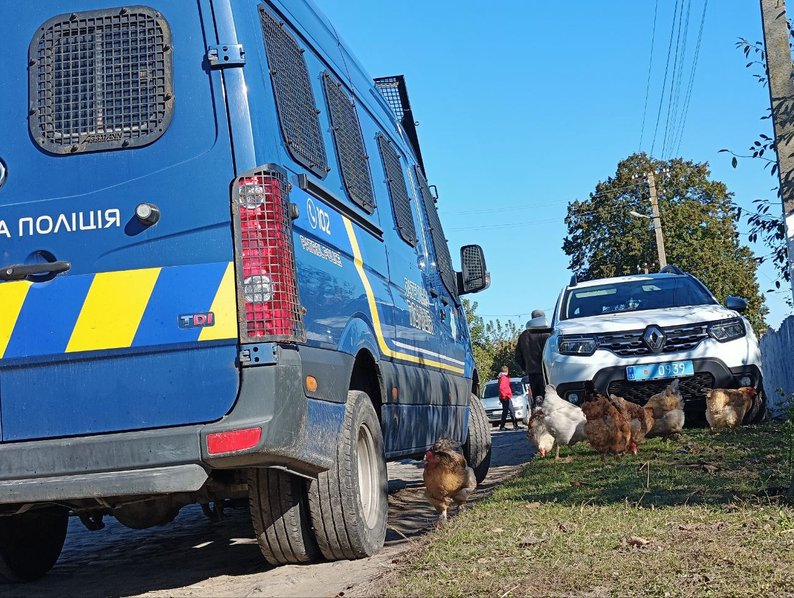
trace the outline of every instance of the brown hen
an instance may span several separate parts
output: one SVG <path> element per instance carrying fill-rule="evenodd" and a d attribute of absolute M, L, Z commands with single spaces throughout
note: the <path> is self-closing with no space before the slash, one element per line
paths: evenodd
<path fill-rule="evenodd" d="M 750 387 L 742 387 L 737 389 L 715 389 L 706 391 L 706 418 L 712 430 L 716 432 L 726 428 L 738 427 L 752 407 L 757 391 Z"/>
<path fill-rule="evenodd" d="M 631 418 L 622 402 L 603 395 L 595 391 L 594 384 L 590 381 L 585 383 L 584 401 L 582 408 L 587 421 L 584 426 L 584 433 L 592 447 L 604 456 L 608 453 L 616 455 L 622 455 L 628 450 L 631 439 Z"/>
<path fill-rule="evenodd" d="M 661 392 L 654 395 L 646 402 L 645 407 L 653 410 L 654 422 L 652 429 L 648 432 L 647 437 L 658 437 L 667 438 L 680 433 L 683 429 L 685 421 L 684 402 L 678 387 L 680 382 L 676 379 Z"/>
<path fill-rule="evenodd" d="M 461 509 L 477 485 L 473 469 L 469 467 L 459 447 L 449 439 L 439 439 L 425 455 L 425 465 L 423 476 L 426 497 L 439 513 L 439 524 L 447 521 L 447 511 L 453 502 Z"/>

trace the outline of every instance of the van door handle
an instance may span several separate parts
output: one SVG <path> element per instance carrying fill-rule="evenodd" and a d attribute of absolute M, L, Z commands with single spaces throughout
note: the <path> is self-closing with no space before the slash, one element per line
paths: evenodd
<path fill-rule="evenodd" d="M 0 271 L 0 280 L 7 281 L 12 281 L 23 280 L 31 276 L 43 274 L 59 274 L 70 270 L 71 266 L 71 262 L 61 261 L 54 261 L 54 262 L 31 264 L 19 264 L 3 267 Z"/>

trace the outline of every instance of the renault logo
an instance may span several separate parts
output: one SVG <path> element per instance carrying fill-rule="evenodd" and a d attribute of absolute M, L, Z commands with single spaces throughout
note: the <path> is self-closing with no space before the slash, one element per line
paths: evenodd
<path fill-rule="evenodd" d="M 644 333 L 642 337 L 644 341 L 650 350 L 655 353 L 661 352 L 665 342 L 665 336 L 662 330 L 656 326 L 649 326 Z"/>

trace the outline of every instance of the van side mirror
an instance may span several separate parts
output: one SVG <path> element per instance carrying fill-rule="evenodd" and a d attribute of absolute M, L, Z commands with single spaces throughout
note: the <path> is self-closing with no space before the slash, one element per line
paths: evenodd
<path fill-rule="evenodd" d="M 745 312 L 748 306 L 748 302 L 747 299 L 735 296 L 730 295 L 727 296 L 725 304 L 727 308 L 741 313 Z"/>
<path fill-rule="evenodd" d="M 456 272 L 457 276 L 458 295 L 462 295 L 481 291 L 487 288 L 490 284 L 490 275 L 487 270 L 483 250 L 479 245 L 464 245 L 460 251 L 462 272 Z"/>

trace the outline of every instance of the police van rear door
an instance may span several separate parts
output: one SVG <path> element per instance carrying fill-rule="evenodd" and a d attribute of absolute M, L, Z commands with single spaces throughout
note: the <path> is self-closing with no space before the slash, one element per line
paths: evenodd
<path fill-rule="evenodd" d="M 0 162 L 0 414 L 2 442 L 181 425 L 216 420 L 230 410 L 238 389 L 237 333 L 229 195 L 234 172 L 219 71 L 208 70 L 206 56 L 214 30 L 211 1 L 152 0 L 151 5 L 122 7 L 111 0 L 77 0 L 0 4 L 0 32 L 7 52 L 0 64 Z"/>

